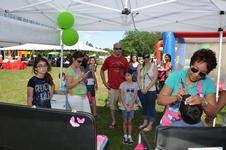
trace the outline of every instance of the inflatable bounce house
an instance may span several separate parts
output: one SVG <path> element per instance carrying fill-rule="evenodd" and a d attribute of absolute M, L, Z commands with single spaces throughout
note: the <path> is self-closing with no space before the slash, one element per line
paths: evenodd
<path fill-rule="evenodd" d="M 189 67 L 190 59 L 192 55 L 195 51 L 200 49 L 203 48 L 208 48 L 212 50 L 216 53 L 217 59 L 218 61 L 219 59 L 219 33 L 217 32 L 164 32 L 163 35 L 163 40 L 158 41 L 155 48 L 155 53 L 157 61 L 157 64 L 161 64 L 164 54 L 170 54 L 171 56 L 171 61 L 173 70 L 180 70 Z M 220 80 L 220 84 L 219 89 L 221 92 L 224 82 L 225 79 L 226 81 L 226 61 L 221 61 Z M 215 82 L 216 84 L 217 80 L 217 69 L 213 70 L 209 75 Z M 222 43 L 223 41 L 222 48 L 223 50 L 226 49 L 226 38 L 223 38 Z M 222 51 L 221 60 L 222 60 L 226 59 L 226 51 Z M 226 32 L 223 32 L 223 37 L 226 37 Z"/>

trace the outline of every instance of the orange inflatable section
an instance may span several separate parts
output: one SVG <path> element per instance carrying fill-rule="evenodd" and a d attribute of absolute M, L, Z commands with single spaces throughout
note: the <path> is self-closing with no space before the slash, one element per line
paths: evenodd
<path fill-rule="evenodd" d="M 163 47 L 163 40 L 161 40 L 157 42 L 155 46 L 155 53 L 157 61 L 157 64 L 161 64 L 161 52 L 159 50 L 160 47 Z"/>

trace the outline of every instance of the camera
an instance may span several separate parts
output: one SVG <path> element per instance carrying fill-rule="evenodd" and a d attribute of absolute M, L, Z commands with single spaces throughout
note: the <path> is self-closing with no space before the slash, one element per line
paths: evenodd
<path fill-rule="evenodd" d="M 203 112 L 202 106 L 200 104 L 196 105 L 191 105 L 187 104 L 187 100 L 191 95 L 189 94 L 185 94 L 187 95 L 183 95 L 182 98 L 180 105 L 180 108 L 179 108 L 183 121 L 189 124 L 195 124 L 201 121 L 201 117 Z"/>

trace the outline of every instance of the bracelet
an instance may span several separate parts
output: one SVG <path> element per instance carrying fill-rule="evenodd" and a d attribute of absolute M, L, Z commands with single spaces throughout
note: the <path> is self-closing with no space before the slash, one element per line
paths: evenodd
<path fill-rule="evenodd" d="M 207 107 L 208 103 L 206 100 L 203 100 L 201 104 L 202 107 Z"/>

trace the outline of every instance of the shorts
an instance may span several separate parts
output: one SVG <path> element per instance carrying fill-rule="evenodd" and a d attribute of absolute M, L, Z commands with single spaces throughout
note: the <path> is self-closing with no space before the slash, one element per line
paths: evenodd
<path fill-rule="evenodd" d="M 120 110 L 122 111 L 122 115 L 123 119 L 133 119 L 134 117 L 134 111 L 133 110 L 129 112 L 128 112 L 125 110 Z"/>
<path fill-rule="evenodd" d="M 89 103 L 87 96 L 83 97 L 84 96 L 72 95 L 74 96 L 68 95 L 68 101 L 69 107 L 73 110 L 85 112 L 91 113 L 91 111 Z"/>
<path fill-rule="evenodd" d="M 95 97 L 95 86 L 93 85 L 87 85 L 87 92 L 90 92 L 91 96 L 94 97 Z"/>
<path fill-rule="evenodd" d="M 111 110 L 118 110 L 118 106 L 119 96 L 119 90 L 115 89 L 110 88 L 112 89 L 108 90 L 108 94 L 109 106 Z"/>

